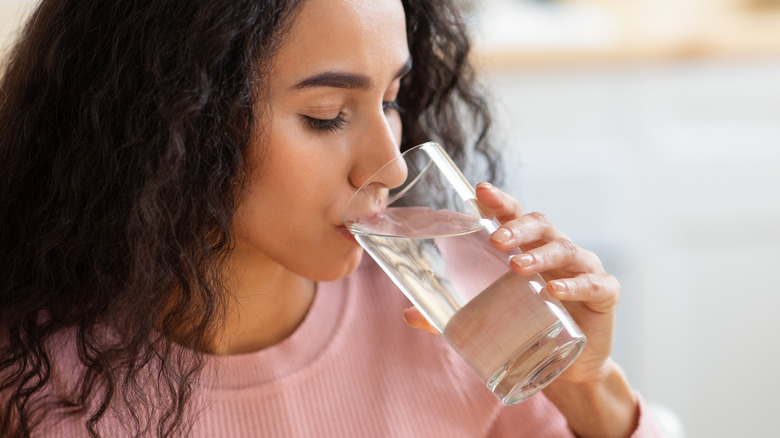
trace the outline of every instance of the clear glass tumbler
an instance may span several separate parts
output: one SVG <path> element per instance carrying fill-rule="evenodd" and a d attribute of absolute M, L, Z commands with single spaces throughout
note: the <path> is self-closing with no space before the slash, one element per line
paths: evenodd
<path fill-rule="evenodd" d="M 564 371 L 579 356 L 587 340 L 561 303 L 546 292 L 544 280 L 539 275 L 521 276 L 510 270 L 509 259 L 521 251 L 502 252 L 493 248 L 488 238 L 501 224 L 480 207 L 473 187 L 464 177 L 440 145 L 430 142 L 412 148 L 381 168 L 351 199 L 343 215 L 344 223 L 360 244 L 497 397 L 507 406 L 517 404 L 543 388 Z M 399 175 L 406 180 L 396 187 L 387 187 L 387 181 L 400 181 Z"/>

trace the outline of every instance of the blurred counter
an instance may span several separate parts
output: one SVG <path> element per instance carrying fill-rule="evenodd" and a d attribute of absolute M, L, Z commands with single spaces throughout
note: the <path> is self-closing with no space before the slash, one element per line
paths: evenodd
<path fill-rule="evenodd" d="M 482 70 L 502 70 L 522 68 L 592 64 L 660 62 L 694 58 L 780 57 L 780 0 L 580 0 L 558 1 L 487 0 L 474 4 L 470 13 L 475 42 L 473 61 Z"/>

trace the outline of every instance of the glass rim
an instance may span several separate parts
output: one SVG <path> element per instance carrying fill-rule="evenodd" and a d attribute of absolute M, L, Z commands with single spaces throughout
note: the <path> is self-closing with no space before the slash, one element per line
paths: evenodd
<path fill-rule="evenodd" d="M 437 141 L 428 141 L 412 147 L 408 149 L 384 164 L 377 170 L 354 192 L 345 205 L 342 215 L 342 223 L 346 225 L 345 216 L 356 197 L 369 185 L 373 183 L 377 176 L 381 174 L 388 167 L 399 160 L 405 160 L 407 156 L 414 152 L 430 147 L 438 149 L 446 154 L 442 146 Z M 387 204 L 390 204 L 402 196 L 410 188 L 411 188 L 433 162 L 432 158 L 427 165 L 410 181 L 405 181 L 400 185 L 395 188 L 404 186 L 401 191 L 388 198 Z"/>
<path fill-rule="evenodd" d="M 365 187 L 373 182 L 376 176 L 383 172 L 388 167 L 399 160 L 404 159 L 413 152 L 428 147 L 434 147 L 446 153 L 443 148 L 438 142 L 432 141 L 428 141 L 412 147 L 400 153 L 400 154 L 384 164 L 368 178 L 366 182 L 361 185 L 356 191 L 356 193 L 362 191 Z M 401 186 L 409 187 L 416 181 L 417 177 L 415 177 L 412 181 L 408 182 L 404 181 Z M 418 176 L 422 174 L 424 169 L 418 173 Z"/>

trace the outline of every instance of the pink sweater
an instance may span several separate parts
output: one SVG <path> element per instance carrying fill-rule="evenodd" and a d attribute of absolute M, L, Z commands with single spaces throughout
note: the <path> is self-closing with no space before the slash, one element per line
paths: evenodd
<path fill-rule="evenodd" d="M 450 437 L 572 437 L 561 414 L 541 393 L 514 407 L 503 407 L 471 370 L 455 355 L 442 338 L 408 327 L 402 320 L 402 310 L 410 304 L 374 263 L 367 259 L 352 276 L 338 281 L 319 284 L 316 298 L 306 318 L 294 334 L 279 344 L 258 352 L 232 356 L 213 356 L 199 387 L 200 408 L 190 437 Z M 58 423 L 37 436 L 81 437 L 86 435 L 82 421 L 69 419 Z M 640 422 L 634 437 L 655 437 L 660 435 L 642 406 Z M 125 436 L 118 424 L 109 422 L 102 429 L 107 436 Z"/>

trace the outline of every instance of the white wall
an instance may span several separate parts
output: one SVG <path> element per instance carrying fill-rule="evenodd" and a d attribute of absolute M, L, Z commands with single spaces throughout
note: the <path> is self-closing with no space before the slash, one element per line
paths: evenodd
<path fill-rule="evenodd" d="M 672 407 L 683 420 L 688 437 L 780 437 L 780 416 L 776 415 L 780 380 L 776 373 L 780 351 L 772 337 L 780 326 L 775 310 L 780 308 L 780 184 L 780 62 L 779 58 L 681 62 L 647 65 L 546 69 L 493 73 L 485 77 L 494 96 L 511 165 L 506 188 L 517 195 L 528 210 L 544 211 L 578 242 L 600 254 L 607 269 L 619 277 L 624 288 L 614 355 L 646 398 Z"/>

